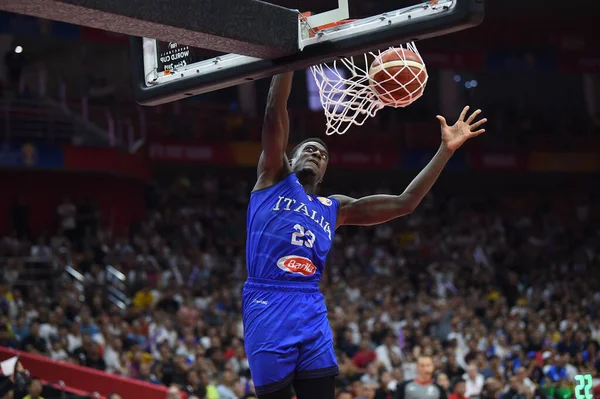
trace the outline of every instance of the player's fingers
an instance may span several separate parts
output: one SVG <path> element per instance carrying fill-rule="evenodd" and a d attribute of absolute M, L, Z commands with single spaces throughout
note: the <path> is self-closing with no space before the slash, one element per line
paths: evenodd
<path fill-rule="evenodd" d="M 487 122 L 487 118 L 484 118 L 480 120 L 471 125 L 470 124 L 470 129 L 472 130 L 476 129 L 480 126 Z"/>
<path fill-rule="evenodd" d="M 482 111 L 479 109 L 478 109 L 470 115 L 466 122 L 467 124 L 471 124 L 475 119 Z"/>
<path fill-rule="evenodd" d="M 485 132 L 485 129 L 480 129 L 480 130 L 473 132 L 470 133 L 469 138 L 477 136 Z"/>
<path fill-rule="evenodd" d="M 467 113 L 470 108 L 471 107 L 467 105 L 467 107 L 466 105 L 460 115 L 459 120 L 460 121 L 464 121 L 465 117 Z"/>
<path fill-rule="evenodd" d="M 436 117 L 440 122 L 442 126 L 443 127 L 447 127 L 447 123 L 445 118 L 443 116 L 439 115 L 436 116 Z"/>

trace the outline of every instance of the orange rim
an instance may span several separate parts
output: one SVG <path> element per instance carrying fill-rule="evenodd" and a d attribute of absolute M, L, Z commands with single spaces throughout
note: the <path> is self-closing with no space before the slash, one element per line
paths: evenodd
<path fill-rule="evenodd" d="M 343 25 L 356 21 L 355 19 L 348 19 L 346 20 L 342 20 L 333 22 L 315 27 L 310 27 L 310 37 L 314 37 L 317 33 Z M 305 12 L 300 14 L 301 20 L 306 21 L 308 17 L 313 14 L 310 12 Z"/>
<path fill-rule="evenodd" d="M 353 19 L 347 19 L 349 20 L 345 20 L 333 22 L 326 24 L 313 28 L 314 32 L 318 32 L 333 28 L 350 23 L 356 21 Z"/>

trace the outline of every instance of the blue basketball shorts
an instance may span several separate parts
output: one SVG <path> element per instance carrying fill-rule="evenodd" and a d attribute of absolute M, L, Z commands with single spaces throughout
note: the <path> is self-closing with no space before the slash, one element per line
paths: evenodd
<path fill-rule="evenodd" d="M 257 394 L 262 395 L 275 392 L 285 387 L 295 379 L 311 379 L 338 375 L 338 366 L 334 350 L 332 333 L 327 316 L 327 311 L 323 295 L 319 292 L 318 285 L 293 282 L 255 279 L 249 278 L 243 288 L 242 301 L 245 347 L 251 373 Z"/>

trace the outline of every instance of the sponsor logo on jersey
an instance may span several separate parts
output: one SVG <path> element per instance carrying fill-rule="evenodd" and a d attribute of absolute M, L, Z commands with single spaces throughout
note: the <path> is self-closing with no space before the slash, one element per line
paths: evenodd
<path fill-rule="evenodd" d="M 310 259 L 300 256 L 291 255 L 280 258 L 277 262 L 277 266 L 282 270 L 293 273 L 300 274 L 304 276 L 309 276 L 314 275 L 317 269 Z"/>
<path fill-rule="evenodd" d="M 326 206 L 330 206 L 332 205 L 332 201 L 328 198 L 322 197 L 317 197 L 318 199 L 322 204 Z"/>

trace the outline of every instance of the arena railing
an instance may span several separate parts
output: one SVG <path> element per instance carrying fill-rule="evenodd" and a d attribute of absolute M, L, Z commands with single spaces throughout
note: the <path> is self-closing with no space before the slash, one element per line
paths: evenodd
<path fill-rule="evenodd" d="M 80 120 L 56 103 L 49 99 L 15 97 L 0 99 L 0 137 L 5 141 L 28 141 L 58 144 L 81 144 L 100 145 L 108 143 L 107 136 L 105 132 Z"/>

